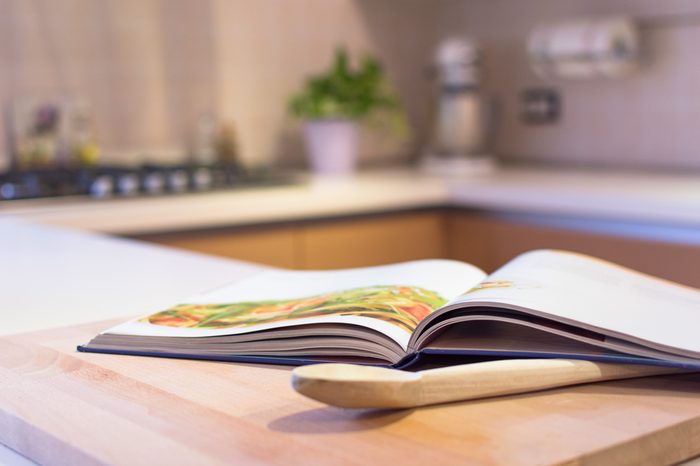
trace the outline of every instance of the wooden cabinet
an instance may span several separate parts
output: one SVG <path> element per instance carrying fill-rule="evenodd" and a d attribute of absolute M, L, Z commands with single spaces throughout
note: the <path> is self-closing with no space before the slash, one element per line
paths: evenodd
<path fill-rule="evenodd" d="M 511 219 L 506 219 L 479 213 L 456 212 L 451 214 L 447 221 L 448 247 L 448 254 L 453 258 L 474 263 L 487 271 L 492 271 L 517 255 L 535 249 L 562 249 L 591 255 L 646 273 L 696 287 L 700 287 L 700 247 L 691 245 L 631 238 L 532 224 Z"/>
<path fill-rule="evenodd" d="M 488 217 L 483 215 L 453 211 L 446 216 L 445 240 L 448 257 L 468 262 L 481 268 L 486 271 L 494 270 L 498 261 L 495 255 L 494 246 L 494 222 Z"/>
<path fill-rule="evenodd" d="M 298 232 L 295 228 L 278 226 L 274 228 L 265 227 L 238 229 L 224 229 L 140 235 L 136 237 L 138 239 L 197 252 L 225 257 L 286 268 L 296 268 L 298 263 Z"/>
<path fill-rule="evenodd" d="M 202 231 L 139 235 L 138 239 L 199 252 L 287 268 L 310 269 L 344 268 L 383 264 L 425 258 L 445 257 L 444 214 L 440 211 L 383 215 L 302 223 L 291 225 L 274 225 L 252 228 L 236 228 Z"/>
<path fill-rule="evenodd" d="M 308 269 L 343 268 L 383 264 L 418 259 L 445 257 L 446 253 L 444 242 L 444 215 L 440 212 L 385 216 L 379 217 L 339 221 L 303 227 L 300 235 L 302 267 Z"/>
<path fill-rule="evenodd" d="M 489 273 L 520 253 L 541 248 L 570 250 L 596 256 L 644 272 L 700 288 L 700 247 L 680 244 L 659 242 L 538 225 L 483 213 L 456 210 L 446 211 L 436 209 L 431 211 L 379 215 L 256 227 L 221 229 L 205 231 L 142 235 L 137 238 L 171 246 L 211 254 L 286 268 L 309 269 L 345 268 L 383 264 L 417 259 L 446 257 L 473 263 Z"/>

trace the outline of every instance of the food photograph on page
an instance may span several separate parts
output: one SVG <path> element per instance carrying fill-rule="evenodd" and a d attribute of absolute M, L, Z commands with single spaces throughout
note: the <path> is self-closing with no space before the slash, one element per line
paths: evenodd
<path fill-rule="evenodd" d="M 414 330 L 418 323 L 429 314 L 446 303 L 446 300 L 436 293 L 419 287 L 407 286 L 373 286 L 341 291 L 336 293 L 282 301 L 269 301 L 223 304 L 182 304 L 139 320 L 155 325 L 192 328 L 219 328 L 246 327 L 283 321 L 291 321 L 320 316 L 353 316 L 370 317 L 388 322 L 410 332 Z"/>

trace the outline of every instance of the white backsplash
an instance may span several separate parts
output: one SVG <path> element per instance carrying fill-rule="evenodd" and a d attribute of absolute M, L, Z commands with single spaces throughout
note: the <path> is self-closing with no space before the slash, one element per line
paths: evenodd
<path fill-rule="evenodd" d="M 335 47 L 345 45 L 354 52 L 370 52 L 380 56 L 404 98 L 419 141 L 427 118 L 427 82 L 421 72 L 429 52 L 437 11 L 427 1 L 411 0 L 380 2 L 357 0 L 77 0 L 25 2 L 0 0 L 0 102 L 4 105 L 17 96 L 51 97 L 76 94 L 91 101 L 106 162 L 129 162 L 143 154 L 176 154 L 171 148 L 187 146 L 199 115 L 211 111 L 235 123 L 242 158 L 254 164 L 280 158 L 284 162 L 301 159 L 300 132 L 285 114 L 288 95 L 301 86 L 305 77 L 329 67 Z M 394 141 L 368 136 L 363 147 L 364 159 L 388 159 L 405 157 L 410 150 Z"/>
<path fill-rule="evenodd" d="M 697 45 L 700 41 L 700 2 L 693 0 L 656 1 L 652 0 L 524 0 L 470 1 L 445 0 L 441 4 L 439 32 L 441 36 L 463 33 L 482 41 L 486 52 L 486 87 L 501 101 L 500 119 L 495 141 L 495 152 L 506 160 L 552 162 L 559 164 L 671 169 L 700 168 L 700 73 L 700 56 Z M 525 43 L 529 30 L 539 22 L 590 15 L 620 15 L 632 16 L 653 23 L 643 28 L 643 42 L 647 52 L 643 68 L 631 78 L 582 80 L 540 80 L 530 69 L 526 56 Z M 519 92 L 527 87 L 552 87 L 560 91 L 563 103 L 563 118 L 554 125 L 526 125 L 519 120 Z M 695 21 L 676 26 L 667 25 L 669 16 L 681 15 L 695 13 Z"/>

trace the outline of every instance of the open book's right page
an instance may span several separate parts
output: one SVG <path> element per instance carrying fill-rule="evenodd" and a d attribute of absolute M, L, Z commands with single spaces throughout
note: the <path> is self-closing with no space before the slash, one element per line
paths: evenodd
<path fill-rule="evenodd" d="M 633 271 L 592 257 L 569 252 L 550 250 L 537 250 L 519 256 L 489 276 L 480 284 L 452 302 L 450 308 L 459 303 L 496 305 L 532 310 L 533 314 L 555 316 L 557 320 L 618 336 L 664 351 L 679 349 L 688 356 L 700 356 L 700 290 L 680 285 Z"/>

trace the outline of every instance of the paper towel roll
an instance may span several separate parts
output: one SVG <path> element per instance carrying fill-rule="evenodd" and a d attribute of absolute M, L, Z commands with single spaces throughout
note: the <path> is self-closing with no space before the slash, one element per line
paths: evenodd
<path fill-rule="evenodd" d="M 539 26 L 531 32 L 528 43 L 528 53 L 532 67 L 537 74 L 544 77 L 569 77 L 573 78 L 618 77 L 628 75 L 636 69 L 639 61 L 639 34 L 637 26 L 630 18 L 600 18 L 571 21 Z"/>

